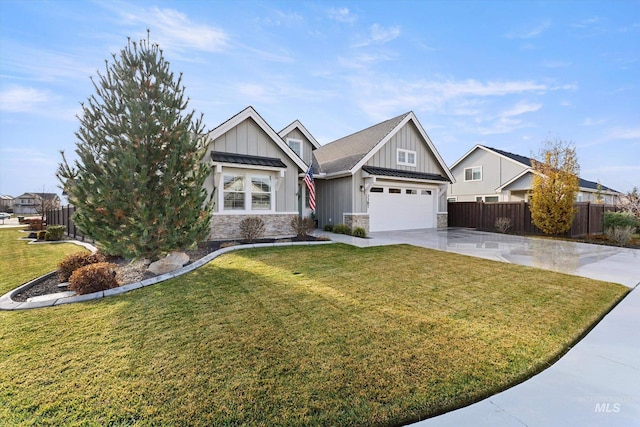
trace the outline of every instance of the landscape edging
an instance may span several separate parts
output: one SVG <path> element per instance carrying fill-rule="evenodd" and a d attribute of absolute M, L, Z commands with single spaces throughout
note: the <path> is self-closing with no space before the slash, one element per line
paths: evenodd
<path fill-rule="evenodd" d="M 305 241 L 301 242 L 269 243 L 261 243 L 231 246 L 217 250 L 203 257 L 192 263 L 171 272 L 137 282 L 126 284 L 116 288 L 87 294 L 61 298 L 46 301 L 28 302 L 21 302 L 15 301 L 10 297 L 32 286 L 37 282 L 56 273 L 55 271 L 34 279 L 7 293 L 0 297 L 0 310 L 17 310 L 41 308 L 88 301 L 110 296 L 119 295 L 129 291 L 156 284 L 179 276 L 195 270 L 223 254 L 234 251 L 248 249 L 267 247 L 312 245 L 331 244 L 336 242 L 330 241 Z M 74 241 L 66 241 L 66 243 L 72 243 L 77 244 L 95 252 L 96 248 L 89 244 L 84 242 Z"/>

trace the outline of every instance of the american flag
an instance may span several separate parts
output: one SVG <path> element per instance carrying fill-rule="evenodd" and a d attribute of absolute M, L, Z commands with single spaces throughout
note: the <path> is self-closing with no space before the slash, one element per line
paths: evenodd
<path fill-rule="evenodd" d="M 315 211 L 316 207 L 316 202 L 315 187 L 313 177 L 313 170 L 311 164 L 308 170 L 305 175 L 303 180 L 306 185 L 309 196 L 309 206 L 312 211 Z"/>

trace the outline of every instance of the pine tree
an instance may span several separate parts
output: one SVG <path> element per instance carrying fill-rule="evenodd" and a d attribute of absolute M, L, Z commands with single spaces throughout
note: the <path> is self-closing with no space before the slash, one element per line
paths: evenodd
<path fill-rule="evenodd" d="M 73 219 L 83 234 L 95 240 L 105 252 L 132 258 L 144 257 L 154 259 L 165 253 L 190 246 L 208 236 L 212 206 L 203 185 L 209 171 L 204 159 L 206 147 L 201 116 L 194 120 L 194 111 L 185 114 L 188 102 L 182 82 L 182 74 L 176 79 L 157 44 L 152 44 L 148 37 L 138 43 L 128 40 L 127 46 L 110 62 L 105 59 L 106 73 L 98 73 L 97 81 L 91 78 L 96 93 L 81 105 L 80 128 L 75 134 L 77 159 L 70 165 L 63 152 L 57 175 L 68 194 L 69 201 L 78 208 Z"/>
<path fill-rule="evenodd" d="M 530 207 L 533 223 L 546 234 L 561 234 L 570 230 L 576 213 L 575 201 L 579 186 L 579 167 L 575 150 L 569 143 L 557 141 L 547 141 L 540 153 L 539 160 L 532 159 L 532 167 L 534 171 L 532 186 L 533 195 L 530 201 Z"/>

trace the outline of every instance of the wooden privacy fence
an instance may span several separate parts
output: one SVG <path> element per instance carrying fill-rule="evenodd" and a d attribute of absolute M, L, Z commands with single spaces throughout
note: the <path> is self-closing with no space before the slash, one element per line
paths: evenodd
<path fill-rule="evenodd" d="M 473 202 L 448 202 L 448 226 L 453 227 L 466 227 L 489 231 L 496 231 L 495 224 L 497 218 L 503 217 L 510 218 L 512 222 L 512 226 L 509 231 L 519 234 L 545 234 L 533 224 L 528 202 L 501 202 L 495 203 Z M 604 213 L 608 211 L 617 211 L 616 207 L 611 205 L 597 204 L 589 202 L 576 203 L 577 211 L 571 229 L 568 233 L 570 237 L 578 237 L 590 234 L 599 234 L 603 232 L 603 223 Z"/>
<path fill-rule="evenodd" d="M 46 221 L 48 225 L 64 225 L 66 228 L 66 234 L 70 237 L 84 241 L 85 241 L 85 237 L 75 225 L 71 217 L 76 210 L 74 206 L 69 205 L 56 209 L 50 209 L 45 211 Z M 86 240 L 92 241 L 87 238 Z"/>

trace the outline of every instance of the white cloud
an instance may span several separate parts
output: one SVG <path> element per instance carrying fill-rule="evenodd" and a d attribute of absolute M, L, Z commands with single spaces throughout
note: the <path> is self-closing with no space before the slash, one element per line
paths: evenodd
<path fill-rule="evenodd" d="M 600 119 L 596 120 L 589 117 L 588 117 L 586 118 L 585 118 L 582 124 L 585 126 L 596 126 L 604 124 L 607 121 L 603 119 Z"/>
<path fill-rule="evenodd" d="M 508 38 L 529 39 L 538 37 L 544 32 L 551 27 L 551 20 L 546 20 L 533 27 L 529 28 L 516 30 L 506 34 L 507 39 Z"/>
<path fill-rule="evenodd" d="M 384 44 L 389 42 L 397 38 L 401 34 L 401 30 L 399 26 L 394 26 L 386 28 L 376 23 L 371 26 L 369 30 L 369 34 L 366 38 L 355 43 L 352 47 L 362 47 L 367 46 L 373 44 Z"/>
<path fill-rule="evenodd" d="M 618 128 L 610 130 L 606 137 L 607 140 L 640 140 L 640 126 L 635 128 Z"/>
<path fill-rule="evenodd" d="M 524 101 L 520 101 L 514 106 L 510 109 L 505 111 L 500 114 L 500 117 L 511 117 L 516 116 L 527 113 L 537 111 L 542 108 L 542 104 L 532 103 L 528 103 Z"/>
<path fill-rule="evenodd" d="M 355 22 L 357 20 L 357 16 L 352 14 L 348 8 L 345 7 L 341 8 L 332 8 L 327 11 L 329 18 L 342 23 L 346 23 L 350 24 Z"/>
<path fill-rule="evenodd" d="M 265 17 L 261 19 L 261 22 L 267 25 L 279 27 L 279 26 L 290 27 L 298 25 L 304 22 L 304 18 L 296 12 L 286 12 L 279 10 L 274 10 L 270 16 Z"/>
<path fill-rule="evenodd" d="M 32 112 L 40 107 L 51 99 L 49 91 L 39 90 L 32 87 L 18 86 L 12 86 L 7 89 L 0 92 L 0 111 L 11 112 Z"/>
<path fill-rule="evenodd" d="M 208 52 L 217 52 L 225 50 L 229 43 L 229 35 L 222 29 L 209 25 L 195 22 L 186 15 L 174 9 L 153 7 L 149 9 L 142 8 L 132 3 L 120 2 L 105 2 L 100 5 L 115 12 L 120 18 L 117 24 L 140 27 L 142 25 L 151 30 L 151 39 L 153 43 L 158 43 L 163 50 L 171 50 L 175 52 L 195 51 Z"/>

